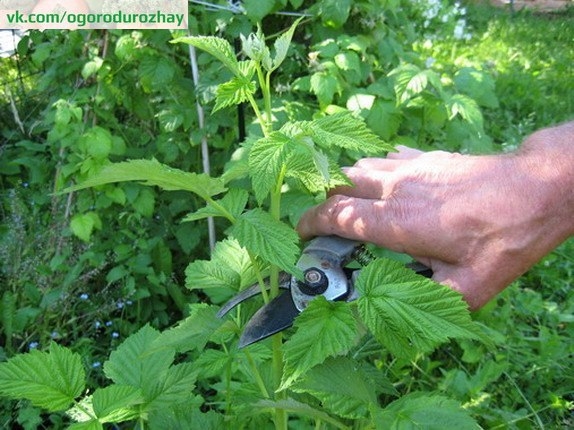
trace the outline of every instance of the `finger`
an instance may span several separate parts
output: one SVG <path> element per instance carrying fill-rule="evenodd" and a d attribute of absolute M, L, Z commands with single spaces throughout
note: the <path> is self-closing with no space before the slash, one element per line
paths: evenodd
<path fill-rule="evenodd" d="M 413 159 L 425 153 L 419 150 L 401 145 L 399 145 L 395 148 L 399 151 L 397 152 L 391 152 L 387 154 L 387 159 L 394 160 Z"/>
<path fill-rule="evenodd" d="M 355 163 L 353 167 L 365 169 L 369 170 L 388 171 L 393 171 L 401 164 L 401 160 L 394 160 L 386 158 L 364 158 L 359 160 Z"/>
<path fill-rule="evenodd" d="M 380 199 L 383 195 L 383 187 L 385 174 L 375 170 L 368 170 L 354 167 L 344 168 L 344 172 L 354 185 L 352 186 L 344 186 L 335 188 L 329 192 L 329 196 L 339 194 L 351 197 L 355 197 L 365 199 Z"/>
<path fill-rule="evenodd" d="M 405 252 L 411 254 L 418 254 L 419 249 L 410 246 L 406 232 L 399 224 L 395 222 L 397 217 L 390 208 L 391 204 L 385 201 L 358 198 L 340 195 L 334 195 L 323 203 L 308 210 L 301 218 L 297 227 L 298 232 L 302 239 L 307 240 L 315 236 L 335 235 L 358 241 L 369 242 L 399 252 Z"/>

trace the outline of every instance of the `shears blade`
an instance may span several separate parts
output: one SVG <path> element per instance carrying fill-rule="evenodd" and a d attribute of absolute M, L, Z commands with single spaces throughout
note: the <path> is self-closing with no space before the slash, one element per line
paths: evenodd
<path fill-rule="evenodd" d="M 258 310 L 247 323 L 241 336 L 239 342 L 239 348 L 245 347 L 286 329 L 292 325 L 296 317 L 300 312 L 294 304 L 290 293 L 287 291 L 280 294 Z"/>

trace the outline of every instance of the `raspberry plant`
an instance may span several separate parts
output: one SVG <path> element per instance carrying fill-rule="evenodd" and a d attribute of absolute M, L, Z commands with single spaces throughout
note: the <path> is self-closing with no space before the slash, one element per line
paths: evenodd
<path fill-rule="evenodd" d="M 349 183 L 339 166 L 339 159 L 382 154 L 394 148 L 370 131 L 362 119 L 341 108 L 308 120 L 278 121 L 274 118 L 271 78 L 286 57 L 298 20 L 269 47 L 261 30 L 241 38 L 244 60 L 238 60 L 229 42 L 214 36 L 178 37 L 172 42 L 190 44 L 216 57 L 231 76 L 217 88 L 215 111 L 248 102 L 254 112 L 261 132 L 252 134 L 240 145 L 220 177 L 174 169 L 151 158 L 107 164 L 84 182 L 65 191 L 73 191 L 125 181 L 136 181 L 168 191 L 183 190 L 203 199 L 206 205 L 183 219 L 188 223 L 214 216 L 226 221 L 226 238 L 217 243 L 210 260 L 193 260 L 186 271 L 186 287 L 202 291 L 211 302 L 189 304 L 189 316 L 172 328 L 161 332 L 147 325 L 124 341 L 102 366 L 110 385 L 86 392 L 86 378 L 79 354 L 53 343 L 48 351 L 17 355 L 0 366 L 0 395 L 26 399 L 50 412 L 67 411 L 77 429 L 100 429 L 107 423 L 136 422 L 140 428 L 209 427 L 252 428 L 273 423 L 277 430 L 297 425 L 305 428 L 313 422 L 316 428 L 412 428 L 423 422 L 439 427 L 477 428 L 477 424 L 457 402 L 435 393 L 412 392 L 403 397 L 386 370 L 387 362 L 412 360 L 451 339 L 478 339 L 482 337 L 459 294 L 416 275 L 393 260 L 377 259 L 364 268 L 356 284 L 361 296 L 356 302 L 329 302 L 319 296 L 296 320 L 292 330 L 241 350 L 237 346 L 238 335 L 255 307 L 243 304 L 231 318 L 217 319 L 218 305 L 236 291 L 269 277 L 270 290 L 261 289 L 265 303 L 278 294 L 280 270 L 299 277 L 295 265 L 300 252 L 299 238 L 291 224 L 303 208 L 320 201 L 331 187 Z"/>

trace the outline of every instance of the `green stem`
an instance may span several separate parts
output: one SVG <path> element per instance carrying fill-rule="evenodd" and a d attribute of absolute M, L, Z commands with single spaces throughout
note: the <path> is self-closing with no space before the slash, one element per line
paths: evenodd
<path fill-rule="evenodd" d="M 265 137 L 268 137 L 269 133 L 267 129 L 267 126 L 265 118 L 263 117 L 255 100 L 251 94 L 247 96 L 251 106 L 253 109 L 260 123 L 262 131 Z"/>
<path fill-rule="evenodd" d="M 278 388 L 281 384 L 283 373 L 283 369 L 284 361 L 282 349 L 282 334 L 278 333 L 272 337 L 272 359 L 275 387 Z M 280 216 L 281 190 L 286 173 L 287 167 L 284 163 L 278 177 L 274 190 L 272 190 L 270 198 L 270 213 L 274 219 L 279 220 Z M 275 408 L 275 427 L 279 430 L 286 430 L 288 422 L 288 414 L 285 409 Z M 276 266 L 271 266 L 270 271 L 270 276 L 271 298 L 279 294 L 279 268 Z M 287 393 L 283 390 L 276 393 L 276 400 L 283 400 L 287 398 Z"/>
<path fill-rule="evenodd" d="M 262 274 L 256 259 L 254 255 L 249 251 L 247 251 L 252 265 L 254 269 L 257 280 L 260 286 L 261 293 L 265 304 L 269 302 L 269 295 L 266 288 L 265 287 L 265 282 L 263 278 Z"/>
<path fill-rule="evenodd" d="M 266 398 L 270 398 L 269 394 L 257 366 L 250 353 L 246 350 L 244 350 L 244 352 L 251 368 L 257 383 L 262 395 Z"/>

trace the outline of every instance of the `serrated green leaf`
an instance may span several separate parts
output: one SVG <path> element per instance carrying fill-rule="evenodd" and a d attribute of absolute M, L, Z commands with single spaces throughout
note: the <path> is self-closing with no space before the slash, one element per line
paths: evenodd
<path fill-rule="evenodd" d="M 285 167 L 290 156 L 295 147 L 295 143 L 291 137 L 282 132 L 278 131 L 273 133 L 269 136 L 258 140 L 252 145 L 249 155 L 249 166 L 253 189 L 258 202 L 262 202 L 267 196 L 277 185 L 281 172 Z"/>
<path fill-rule="evenodd" d="M 295 319 L 294 326 L 298 331 L 284 344 L 285 366 L 282 383 L 280 389 L 286 389 L 312 367 L 323 362 L 325 358 L 345 353 L 353 346 L 357 336 L 357 328 L 355 319 L 349 305 L 345 302 L 337 302 L 327 301 L 323 296 L 319 296 L 310 302 L 307 308 Z"/>
<path fill-rule="evenodd" d="M 65 410 L 73 403 L 75 398 L 81 395 L 85 387 L 85 374 L 80 355 L 52 342 L 48 352 L 34 350 L 29 353 L 16 355 L 4 363 L 0 363 L 0 395 L 14 399 L 27 399 L 35 405 L 51 412 Z"/>
<path fill-rule="evenodd" d="M 298 244 L 300 239 L 295 231 L 282 222 L 274 219 L 269 213 L 257 208 L 244 213 L 238 218 L 236 223 L 233 227 L 232 234 L 241 245 L 257 256 L 289 273 L 296 275 L 300 275 L 300 271 L 296 269 L 295 264 L 300 252 Z"/>
<path fill-rule="evenodd" d="M 272 12 L 275 5 L 275 0 L 243 0 L 242 4 L 245 9 L 245 12 L 252 22 L 260 22 L 266 16 Z"/>
<path fill-rule="evenodd" d="M 394 77 L 394 87 L 397 98 L 400 104 L 404 103 L 415 96 L 422 93 L 426 89 L 429 84 L 433 87 L 440 93 L 442 92 L 442 86 L 439 75 L 435 72 L 428 69 L 422 70 L 418 67 L 412 64 L 406 64 L 398 67 L 389 73 L 389 77 Z"/>
<path fill-rule="evenodd" d="M 462 94 L 455 94 L 446 101 L 450 116 L 450 120 L 459 115 L 470 124 L 474 126 L 475 130 L 479 131 L 483 131 L 483 117 L 479 107 L 475 101 L 469 97 Z"/>
<path fill-rule="evenodd" d="M 206 206 L 186 216 L 182 221 L 193 221 L 212 216 L 213 217 L 224 217 L 232 221 L 242 213 L 246 206 L 249 196 L 247 191 L 240 189 L 234 188 L 229 190 L 223 198 L 214 202 L 208 202 Z"/>
<path fill-rule="evenodd" d="M 195 359 L 194 364 L 195 368 L 202 373 L 201 374 L 202 378 L 207 378 L 216 377 L 222 375 L 226 366 L 234 359 L 226 351 L 211 349 L 206 349 Z"/>
<path fill-rule="evenodd" d="M 378 430 L 412 430 L 424 428 L 430 430 L 456 429 L 461 430 L 476 430 L 481 428 L 465 409 L 456 401 L 440 395 L 415 392 L 402 397 L 381 410 L 374 413 L 374 421 Z"/>
<path fill-rule="evenodd" d="M 156 410 L 169 407 L 178 403 L 188 403 L 194 396 L 193 391 L 198 374 L 198 371 L 193 367 L 193 363 L 188 362 L 171 366 L 161 378 L 157 378 L 155 383 L 143 389 L 144 395 L 149 402 L 146 406 L 146 410 Z"/>
<path fill-rule="evenodd" d="M 290 44 L 295 30 L 297 26 L 303 18 L 302 16 L 295 21 L 287 31 L 277 38 L 274 44 L 275 51 L 275 55 L 273 58 L 273 65 L 272 70 L 277 69 L 285 59 L 287 55 Z"/>
<path fill-rule="evenodd" d="M 454 82 L 458 91 L 467 95 L 475 100 L 479 105 L 490 108 L 497 108 L 499 105 L 495 90 L 495 84 L 493 78 L 487 73 L 481 70 L 478 70 L 472 67 L 463 67 L 454 75 Z"/>
<path fill-rule="evenodd" d="M 236 291 L 248 285 L 253 284 L 256 277 L 251 260 L 246 249 L 240 246 L 236 240 L 232 239 L 227 239 L 218 242 L 213 252 L 211 260 L 197 260 L 191 263 L 186 270 L 186 287 L 190 289 L 230 288 Z"/>
<path fill-rule="evenodd" d="M 363 364 L 346 357 L 328 358 L 323 364 L 314 367 L 306 373 L 302 380 L 290 388 L 294 391 L 301 393 L 308 393 L 318 398 L 326 409 L 341 417 L 350 418 L 359 418 L 367 416 L 370 405 L 377 405 L 377 392 L 381 390 L 375 384 L 375 380 L 371 379 L 369 373 L 363 371 Z"/>
<path fill-rule="evenodd" d="M 317 144 L 325 148 L 338 147 L 347 149 L 359 152 L 364 155 L 380 155 L 384 152 L 393 150 L 392 146 L 382 141 L 378 136 L 368 129 L 363 120 L 354 116 L 349 112 L 343 112 L 332 115 L 323 117 L 310 122 L 303 122 L 301 126 L 313 139 Z"/>
<path fill-rule="evenodd" d="M 146 91 L 151 91 L 154 89 L 162 89 L 171 82 L 175 75 L 176 71 L 174 63 L 166 57 L 160 56 L 147 55 L 142 58 L 141 64 L 138 69 L 140 74 L 140 78 L 142 86 Z"/>
<path fill-rule="evenodd" d="M 100 388 L 95 391 L 92 397 L 92 404 L 93 410 L 97 417 L 100 423 L 112 422 L 116 423 L 128 420 L 134 419 L 139 415 L 139 411 L 134 406 L 144 403 L 144 399 L 142 394 L 141 389 L 132 386 L 118 385 L 115 384 L 104 388 Z"/>
<path fill-rule="evenodd" d="M 112 150 L 113 142 L 113 136 L 108 130 L 97 126 L 95 126 L 90 128 L 80 136 L 77 142 L 79 148 L 80 148 L 87 154 L 97 160 L 103 160 L 107 158 Z"/>
<path fill-rule="evenodd" d="M 105 184 L 127 181 L 140 181 L 147 185 L 151 185 L 158 186 L 165 190 L 183 190 L 193 192 L 205 200 L 226 190 L 222 179 L 218 178 L 212 178 L 207 175 L 184 171 L 170 167 L 154 159 L 150 160 L 133 160 L 117 163 L 107 165 L 97 174 L 78 185 L 67 188 L 61 192 L 69 192 Z"/>
<path fill-rule="evenodd" d="M 381 99 L 377 99 L 369 111 L 366 121 L 368 126 L 376 133 L 386 140 L 390 140 L 398 131 L 401 125 L 403 118 L 400 109 L 396 107 L 395 103 L 389 101 L 385 101 Z"/>
<path fill-rule="evenodd" d="M 171 43 L 185 43 L 207 52 L 215 57 L 236 76 L 240 76 L 241 74 L 240 68 L 233 49 L 227 40 L 213 36 L 190 36 L 186 37 L 175 38 Z"/>
<path fill-rule="evenodd" d="M 320 3 L 321 7 L 320 16 L 322 21 L 327 27 L 338 28 L 342 26 L 347 20 L 351 11 L 352 0 L 325 0 Z"/>
<path fill-rule="evenodd" d="M 397 356 L 409 358 L 420 352 L 427 352 L 452 338 L 478 338 L 477 328 L 471 319 L 468 308 L 461 295 L 450 288 L 436 284 L 432 280 L 420 277 L 397 261 L 379 259 L 374 261 L 362 270 L 355 285 L 360 292 L 358 303 L 359 314 L 367 326 L 379 341 Z"/>
<path fill-rule="evenodd" d="M 70 222 L 70 227 L 73 234 L 85 242 L 88 242 L 94 229 L 101 229 L 102 225 L 101 220 L 98 215 L 94 212 L 89 212 L 82 214 L 77 214 L 73 216 Z"/>
<path fill-rule="evenodd" d="M 251 81 L 247 82 L 241 78 L 232 78 L 231 80 L 218 86 L 216 92 L 216 102 L 212 112 L 214 113 L 221 109 L 240 104 L 249 100 L 249 96 L 255 93 L 256 89 L 255 82 Z"/>
<path fill-rule="evenodd" d="M 152 343 L 150 349 L 152 351 L 169 350 L 173 349 L 180 353 L 190 351 L 194 349 L 202 350 L 212 334 L 224 324 L 224 320 L 217 317 L 217 308 L 206 304 L 195 304 L 191 306 L 190 316 L 183 320 L 176 326 L 161 333 Z"/>
<path fill-rule="evenodd" d="M 310 80 L 310 86 L 311 90 L 317 97 L 320 104 L 324 106 L 328 105 L 332 102 L 335 95 L 339 89 L 339 83 L 336 77 L 326 71 L 322 71 L 312 74 Z"/>
<path fill-rule="evenodd" d="M 162 377 L 173 361 L 175 354 L 175 350 L 171 348 L 154 349 L 154 343 L 160 335 L 159 332 L 148 325 L 146 325 L 138 331 L 130 336 L 111 353 L 109 358 L 104 364 L 104 371 L 105 375 L 119 385 L 127 385 L 138 388 L 143 390 L 156 383 L 157 379 Z"/>

